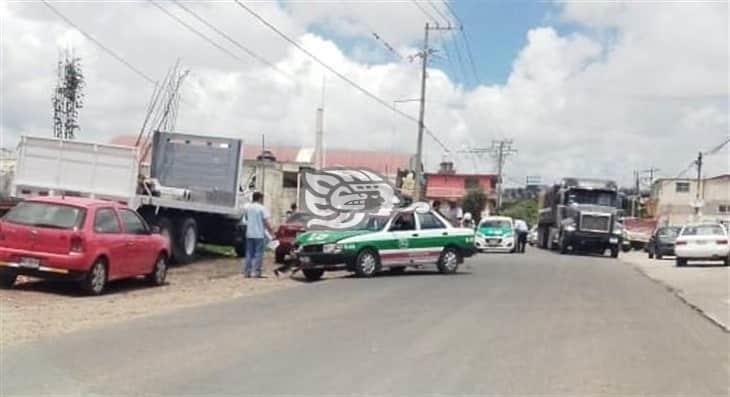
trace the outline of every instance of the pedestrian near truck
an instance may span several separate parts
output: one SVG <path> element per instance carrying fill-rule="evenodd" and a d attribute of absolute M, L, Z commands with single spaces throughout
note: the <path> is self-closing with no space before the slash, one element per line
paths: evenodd
<path fill-rule="evenodd" d="M 529 228 L 525 221 L 520 219 L 516 219 L 515 222 L 515 229 L 517 236 L 517 243 L 516 252 L 520 253 L 524 253 L 527 241 L 527 236 L 529 232 Z"/>
<path fill-rule="evenodd" d="M 252 197 L 253 202 L 245 208 L 246 232 L 246 252 L 244 268 L 244 275 L 246 278 L 255 277 L 259 278 L 262 277 L 262 265 L 264 250 L 268 232 L 270 236 L 274 234 L 269 222 L 270 216 L 268 211 L 263 205 L 263 194 L 259 192 L 255 192 Z"/>

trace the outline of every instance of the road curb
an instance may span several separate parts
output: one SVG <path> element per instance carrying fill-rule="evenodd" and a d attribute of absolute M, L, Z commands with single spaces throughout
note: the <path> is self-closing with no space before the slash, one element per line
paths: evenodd
<path fill-rule="evenodd" d="M 690 301 L 683 295 L 681 290 L 661 280 L 651 276 L 638 265 L 627 260 L 621 259 L 620 261 L 625 264 L 629 265 L 637 272 L 653 282 L 663 287 L 670 292 L 682 302 L 708 320 L 726 333 L 730 333 L 730 326 L 725 324 L 721 321 L 711 314 L 705 311 L 700 307 Z"/>

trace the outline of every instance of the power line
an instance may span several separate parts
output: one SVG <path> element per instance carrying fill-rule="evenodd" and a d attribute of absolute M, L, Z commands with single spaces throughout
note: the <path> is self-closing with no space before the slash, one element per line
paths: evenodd
<path fill-rule="evenodd" d="M 725 146 L 729 143 L 730 143 L 730 138 L 728 138 L 717 146 L 703 153 L 705 155 L 712 155 L 717 153 L 718 152 Z"/>
<path fill-rule="evenodd" d="M 285 40 L 326 69 L 359 91 L 387 108 L 409 120 L 420 123 L 418 119 L 394 107 L 389 103 L 361 86 L 346 76 L 339 72 L 291 38 L 250 8 L 238 0 L 234 0 L 237 5 L 242 8 L 264 25 L 276 33 Z M 430 130 L 426 128 L 426 131 L 445 151 L 450 152 L 447 146 Z"/>
<path fill-rule="evenodd" d="M 278 68 L 275 64 L 259 55 L 250 49 L 244 46 L 238 41 L 219 29 L 215 26 L 181 3 L 177 0 L 171 0 L 178 6 L 202 23 L 226 39 L 238 48 L 245 52 L 247 54 L 261 63 L 270 67 L 280 73 L 291 79 L 294 79 L 290 75 Z"/>
<path fill-rule="evenodd" d="M 164 13 L 176 21 L 190 31 L 207 42 L 220 50 L 235 59 L 243 62 L 243 59 L 238 56 L 226 48 L 222 46 L 209 37 L 193 27 L 189 24 L 163 7 L 154 0 L 147 0 L 152 4 Z"/>
<path fill-rule="evenodd" d="M 456 13 L 454 9 L 451 6 L 446 0 L 442 0 L 447 9 L 460 25 L 460 29 L 465 45 L 467 51 L 468 59 L 471 65 L 472 71 L 477 82 L 481 85 L 481 80 L 477 71 L 476 65 L 474 61 L 473 51 L 472 51 L 467 31 L 464 29 L 464 25 L 460 17 Z"/>
<path fill-rule="evenodd" d="M 78 31 L 108 54 L 123 64 L 136 74 L 152 84 L 156 84 L 157 82 L 127 61 L 122 57 L 109 48 L 104 45 L 98 40 L 88 33 L 83 30 L 53 6 L 46 0 L 42 0 L 45 6 L 46 6 L 55 14 L 69 25 Z"/>
<path fill-rule="evenodd" d="M 438 25 L 438 20 L 431 14 L 420 4 L 418 0 L 411 0 L 412 3 L 428 18 L 437 25 Z"/>
<path fill-rule="evenodd" d="M 399 60 L 403 60 L 404 58 L 393 46 L 384 39 L 377 33 L 373 31 L 372 34 L 375 39 L 383 44 L 384 47 L 390 52 Z"/>
<path fill-rule="evenodd" d="M 439 9 L 431 0 L 427 0 L 427 1 L 431 7 L 432 8 L 436 11 L 436 13 L 446 21 L 447 26 L 451 26 L 451 22 L 450 18 Z"/>

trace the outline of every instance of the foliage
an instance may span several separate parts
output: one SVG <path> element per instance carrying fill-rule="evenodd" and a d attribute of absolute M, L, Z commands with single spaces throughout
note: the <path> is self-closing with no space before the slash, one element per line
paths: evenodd
<path fill-rule="evenodd" d="M 512 217 L 514 219 L 522 219 L 530 225 L 536 225 L 538 218 L 538 207 L 536 199 L 527 199 L 508 204 L 500 211 L 500 215 Z"/>
<path fill-rule="evenodd" d="M 462 200 L 462 208 L 464 213 L 468 212 L 472 214 L 473 220 L 477 223 L 480 221 L 481 215 L 487 204 L 487 195 L 480 186 L 479 188 L 471 189 L 467 191 Z"/>
<path fill-rule="evenodd" d="M 80 58 L 71 56 L 67 50 L 58 62 L 58 79 L 52 100 L 53 106 L 53 128 L 55 137 L 65 139 L 74 139 L 76 131 L 80 128 L 78 122 L 78 110 L 83 107 L 83 89 L 85 85 L 84 77 L 81 69 Z"/>

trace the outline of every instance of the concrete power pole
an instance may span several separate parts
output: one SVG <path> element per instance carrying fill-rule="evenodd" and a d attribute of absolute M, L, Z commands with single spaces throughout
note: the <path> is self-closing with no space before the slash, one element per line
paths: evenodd
<path fill-rule="evenodd" d="M 497 185 L 497 210 L 501 209 L 502 204 L 503 186 L 503 179 L 504 163 L 509 155 L 517 153 L 517 150 L 512 148 L 513 141 L 505 139 L 503 140 L 497 140 L 493 141 L 490 151 L 497 161 L 497 172 L 498 176 Z"/>
<path fill-rule="evenodd" d="M 422 201 L 422 177 L 422 155 L 423 135 L 425 127 L 424 123 L 425 111 L 426 87 L 428 59 L 435 51 L 429 48 L 429 31 L 434 30 L 442 31 L 453 30 L 457 28 L 449 26 L 445 27 L 436 26 L 432 26 L 427 22 L 424 29 L 424 37 L 423 50 L 415 55 L 422 58 L 421 73 L 420 102 L 418 129 L 416 157 L 415 172 L 415 201 Z"/>
<path fill-rule="evenodd" d="M 697 179 L 696 181 L 697 185 L 695 209 L 695 214 L 699 217 L 701 214 L 701 202 L 702 196 L 701 192 L 702 186 L 701 187 L 702 181 L 702 176 L 703 156 L 702 152 L 700 152 L 696 161 L 697 169 Z"/>

